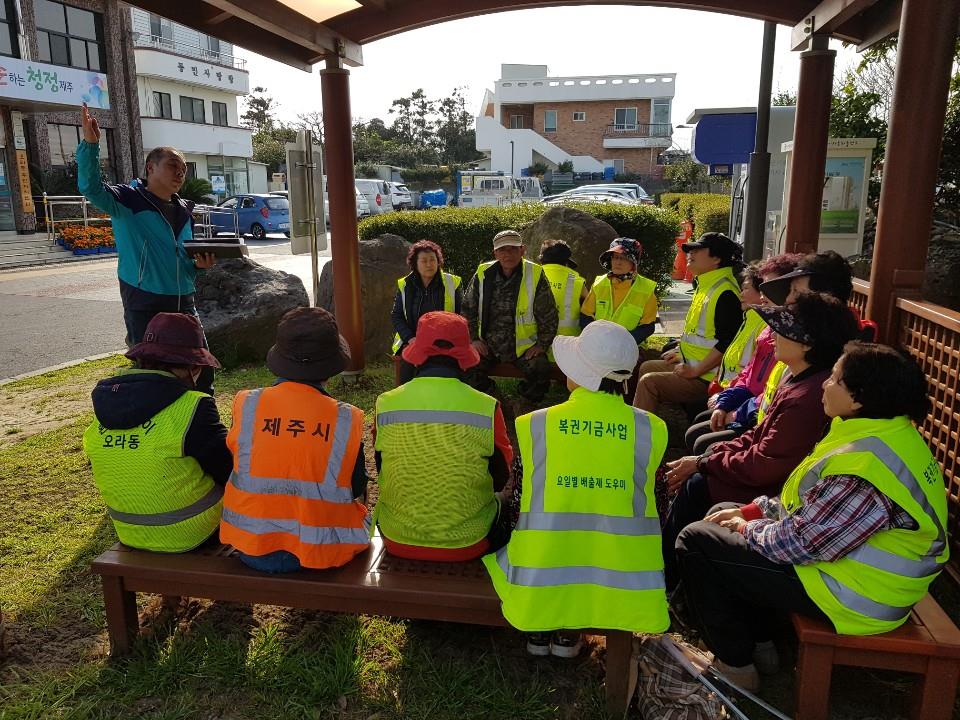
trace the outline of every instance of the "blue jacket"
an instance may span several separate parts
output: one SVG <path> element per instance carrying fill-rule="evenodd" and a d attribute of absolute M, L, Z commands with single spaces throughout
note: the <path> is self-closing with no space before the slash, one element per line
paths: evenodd
<path fill-rule="evenodd" d="M 174 227 L 168 223 L 152 195 L 137 181 L 137 186 L 123 185 L 112 185 L 102 182 L 99 160 L 99 145 L 80 141 L 76 155 L 78 170 L 78 189 L 93 204 L 111 216 L 115 241 L 118 253 L 118 276 L 123 282 L 147 292 L 166 295 L 192 295 L 195 291 L 196 267 L 184 248 L 183 242 L 193 239 L 192 203 L 184 201 L 174 194 L 173 200 L 182 209 Z"/>

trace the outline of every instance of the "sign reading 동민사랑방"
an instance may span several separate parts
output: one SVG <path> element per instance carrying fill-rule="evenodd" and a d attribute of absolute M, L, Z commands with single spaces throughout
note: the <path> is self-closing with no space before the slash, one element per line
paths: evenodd
<path fill-rule="evenodd" d="M 19 99 L 28 101 L 79 106 L 85 103 L 91 108 L 106 109 L 110 108 L 107 78 L 105 74 L 90 71 L 10 58 L 0 58 L 0 97 Z"/>

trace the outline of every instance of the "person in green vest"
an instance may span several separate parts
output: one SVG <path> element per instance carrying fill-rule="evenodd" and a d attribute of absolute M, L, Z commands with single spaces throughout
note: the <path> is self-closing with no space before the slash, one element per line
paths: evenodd
<path fill-rule="evenodd" d="M 634 406 L 654 412 L 662 401 L 706 406 L 708 387 L 727 349 L 734 339 L 743 321 L 738 283 L 735 274 L 741 267 L 742 247 L 721 233 L 710 232 L 702 235 L 697 242 L 681 245 L 688 256 L 688 271 L 694 275 L 694 294 L 684 322 L 683 332 L 677 345 L 663 353 L 660 360 L 651 360 L 641 363 Z"/>
<path fill-rule="evenodd" d="M 557 335 L 572 336 L 579 335 L 581 328 L 581 305 L 587 295 L 587 291 L 584 278 L 576 272 L 577 264 L 572 258 L 572 252 L 568 244 L 561 240 L 546 240 L 543 245 L 538 259 L 549 282 L 559 312 Z M 551 350 L 547 355 L 553 360 Z"/>
<path fill-rule="evenodd" d="M 535 404 L 541 401 L 549 388 L 552 366 L 546 354 L 558 329 L 558 312 L 549 282 L 540 265 L 524 259 L 525 249 L 520 232 L 505 230 L 496 234 L 493 240 L 494 260 L 480 264 L 464 295 L 463 314 L 467 320 L 473 345 L 482 360 L 467 375 L 468 382 L 481 392 L 492 392 L 495 388 L 488 371 L 499 363 L 512 364 L 524 375 L 518 386 L 518 392 L 526 401 Z"/>
<path fill-rule="evenodd" d="M 417 368 L 414 379 L 377 397 L 374 427 L 379 490 L 375 516 L 388 553 L 411 559 L 455 562 L 471 560 L 502 546 L 510 535 L 510 513 L 503 508 L 499 494 L 508 485 L 513 454 L 499 402 L 464 383 L 463 373 L 481 360 L 471 342 L 465 318 L 442 310 L 421 315 L 415 336 L 403 351 L 403 358 Z"/>
<path fill-rule="evenodd" d="M 676 545 L 688 605 L 706 643 L 720 661 L 721 670 L 740 683 L 755 687 L 759 680 L 752 660 L 755 644 L 770 641 L 766 633 L 775 615 L 786 610 L 828 620 L 839 634 L 866 635 L 888 632 L 904 623 L 948 559 L 946 496 L 940 467 L 915 426 L 926 418 L 930 405 L 924 373 L 906 353 L 881 345 L 858 342 L 850 343 L 823 384 L 823 408 L 832 421 L 828 433 L 790 475 L 779 497 L 759 496 L 747 505 L 728 503 L 715 506 L 705 519 L 682 530 Z"/>
<path fill-rule="evenodd" d="M 633 408 L 623 401 L 622 390 L 640 356 L 636 342 L 621 325 L 602 319 L 587 326 L 579 337 L 557 336 L 552 346 L 558 365 L 565 374 L 571 395 L 566 402 L 516 418 L 516 429 L 523 470 L 519 519 L 507 546 L 482 558 L 502 603 L 503 616 L 516 628 L 532 633 L 526 647 L 531 654 L 575 657 L 582 645 L 580 628 L 612 629 L 645 633 L 661 633 L 669 626 L 660 541 L 660 526 L 654 495 L 654 476 L 667 444 L 666 424 L 653 414 Z"/>
<path fill-rule="evenodd" d="M 581 309 L 581 325 L 585 327 L 594 320 L 608 320 L 623 326 L 631 335 L 639 347 L 654 332 L 657 315 L 656 283 L 638 273 L 639 262 L 642 252 L 642 245 L 632 238 L 615 238 L 608 249 L 600 255 L 599 261 L 606 274 L 597 276 Z"/>
<path fill-rule="evenodd" d="M 125 354 L 137 364 L 97 383 L 92 395 L 95 418 L 83 435 L 83 448 L 92 466 L 94 481 L 102 496 L 120 541 L 133 548 L 163 552 L 184 552 L 196 547 L 216 532 L 221 518 L 223 489 L 233 467 L 233 459 L 226 442 L 227 433 L 212 397 L 195 389 L 203 368 L 220 368 L 219 361 L 207 350 L 200 322 L 190 314 L 158 313 L 147 324 L 142 341 Z"/>
<path fill-rule="evenodd" d="M 421 240 L 411 246 L 406 259 L 410 272 L 397 280 L 397 290 L 391 314 L 391 321 L 396 332 L 392 347 L 393 354 L 400 357 L 399 382 L 404 384 L 415 375 L 414 367 L 402 359 L 401 350 L 415 337 L 418 320 L 424 314 L 433 311 L 461 312 L 461 277 L 443 271 L 444 259 L 442 249 L 435 243 L 429 240 Z"/>

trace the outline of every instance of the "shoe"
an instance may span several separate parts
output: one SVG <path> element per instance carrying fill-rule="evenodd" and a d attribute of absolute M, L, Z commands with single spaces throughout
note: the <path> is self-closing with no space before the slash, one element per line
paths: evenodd
<path fill-rule="evenodd" d="M 528 654 L 541 657 L 551 655 L 551 638 L 550 633 L 544 632 L 532 633 L 527 634 L 527 643 L 526 647 Z"/>
<path fill-rule="evenodd" d="M 753 654 L 754 665 L 760 675 L 774 675 L 778 673 L 780 669 L 779 656 L 776 647 L 772 641 L 756 643 Z"/>
<path fill-rule="evenodd" d="M 579 632 L 575 633 L 554 632 L 550 642 L 549 650 L 552 655 L 563 658 L 573 658 L 578 655 L 583 645 L 582 636 Z"/>
<path fill-rule="evenodd" d="M 712 668 L 732 683 L 750 692 L 755 693 L 759 691 L 760 685 L 760 679 L 756 667 L 752 663 L 741 667 L 728 665 L 717 659 L 712 663 Z"/>

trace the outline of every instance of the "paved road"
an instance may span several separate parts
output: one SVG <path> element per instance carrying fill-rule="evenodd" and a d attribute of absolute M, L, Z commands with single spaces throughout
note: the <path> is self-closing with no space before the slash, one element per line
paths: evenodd
<path fill-rule="evenodd" d="M 116 275 L 116 257 L 80 262 L 0 272 L 0 380 L 81 358 L 123 349 L 125 333 Z M 269 238 L 263 241 L 248 241 L 251 257 L 261 264 L 299 276 L 310 294 L 312 286 L 310 257 L 290 255 L 288 241 Z M 322 264 L 330 258 L 328 250 L 320 259 Z"/>

